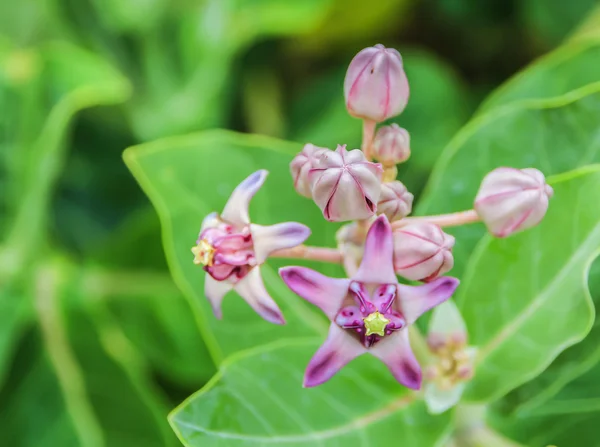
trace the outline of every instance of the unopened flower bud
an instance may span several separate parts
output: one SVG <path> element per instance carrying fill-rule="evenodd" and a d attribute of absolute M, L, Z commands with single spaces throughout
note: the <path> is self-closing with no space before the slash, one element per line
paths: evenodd
<path fill-rule="evenodd" d="M 493 235 L 497 237 L 506 237 L 516 232 L 530 228 L 538 224 L 542 219 L 547 211 L 549 198 L 554 194 L 552 188 L 546 184 L 544 175 L 538 170 L 533 168 L 519 169 L 502 167 L 491 171 L 483 180 L 475 200 L 474 207 L 478 215 Z"/>
<path fill-rule="evenodd" d="M 373 120 L 379 122 L 400 114 L 406 106 L 409 95 L 409 85 L 403 67 L 402 57 L 397 50 L 383 47 L 380 43 L 375 46 L 363 49 L 352 60 L 347 71 L 344 83 L 344 92 L 346 104 L 349 113 L 356 117 Z"/>
<path fill-rule="evenodd" d="M 394 267 L 397 274 L 411 280 L 429 281 L 449 271 L 454 265 L 452 251 L 455 241 L 454 237 L 443 232 L 439 226 L 431 223 L 413 223 L 400 228 L 394 231 Z"/>
<path fill-rule="evenodd" d="M 365 219 L 375 214 L 381 189 L 382 168 L 380 164 L 372 163 L 367 161 L 363 152 L 357 149 L 348 152 L 344 146 L 338 146 L 335 151 L 327 151 L 320 154 L 318 167 L 311 169 L 308 176 L 312 190 L 313 199 L 321 209 L 325 218 L 330 221 L 341 221 Z"/>
<path fill-rule="evenodd" d="M 308 172 L 315 167 L 320 154 L 328 150 L 328 149 L 315 146 L 309 143 L 304 146 L 301 152 L 296 155 L 290 164 L 290 169 L 292 177 L 294 181 L 294 187 L 298 193 L 306 197 L 312 197 L 310 185 L 308 178 Z"/>
<path fill-rule="evenodd" d="M 377 132 L 372 147 L 372 154 L 376 160 L 380 161 L 385 166 L 398 164 L 407 160 L 410 156 L 410 137 L 408 132 L 394 123 L 388 126 L 381 127 Z"/>
<path fill-rule="evenodd" d="M 385 214 L 391 222 L 405 217 L 411 213 L 413 200 L 414 197 L 400 181 L 393 181 L 395 182 L 385 183 L 382 184 L 380 197 L 377 206 L 377 210 L 378 214 Z"/>

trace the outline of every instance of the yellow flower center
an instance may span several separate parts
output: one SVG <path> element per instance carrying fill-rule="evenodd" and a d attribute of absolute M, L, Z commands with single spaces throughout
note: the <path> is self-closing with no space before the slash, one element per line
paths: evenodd
<path fill-rule="evenodd" d="M 365 324 L 366 334 L 364 335 L 368 336 L 374 334 L 381 336 L 385 336 L 385 329 L 390 320 L 380 313 L 376 311 L 363 318 L 364 326 Z"/>
<path fill-rule="evenodd" d="M 195 246 L 191 250 L 194 255 L 194 264 L 199 265 L 208 266 L 212 266 L 214 254 L 215 254 L 216 250 L 209 242 L 203 239 Z"/>

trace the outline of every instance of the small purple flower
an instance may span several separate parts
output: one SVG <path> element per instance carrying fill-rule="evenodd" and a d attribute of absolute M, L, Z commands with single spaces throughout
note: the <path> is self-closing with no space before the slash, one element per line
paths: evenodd
<path fill-rule="evenodd" d="M 382 170 L 381 165 L 367 161 L 363 152 L 358 149 L 347 151 L 345 146 L 338 146 L 335 151 L 320 152 L 317 166 L 309 171 L 309 179 L 311 184 L 313 199 L 321 209 L 325 218 L 329 221 L 342 221 L 364 219 L 374 216 L 381 189 L 381 182 Z"/>
<path fill-rule="evenodd" d="M 195 264 L 201 265 L 208 274 L 205 279 L 205 295 L 210 302 L 217 318 L 222 318 L 221 301 L 230 290 L 234 290 L 260 315 L 266 320 L 278 324 L 285 324 L 282 313 L 265 289 L 260 273 L 259 266 L 264 263 L 270 253 L 276 250 L 294 247 L 304 242 L 310 234 L 310 229 L 302 224 L 291 222 L 267 226 L 262 226 L 250 223 L 248 208 L 250 200 L 263 184 L 268 173 L 266 170 L 259 170 L 248 177 L 235 188 L 220 216 L 214 212 L 204 219 L 196 245 L 192 250 Z"/>
<path fill-rule="evenodd" d="M 403 68 L 402 57 L 397 50 L 378 44 L 373 47 L 369 47 L 362 50 L 354 57 L 348 68 L 344 83 L 344 93 L 348 112 L 353 116 L 380 122 L 399 114 L 404 110 L 408 101 L 409 93 L 409 84 Z"/>
<path fill-rule="evenodd" d="M 355 357 L 368 352 L 384 362 L 398 382 L 412 389 L 420 389 L 422 379 L 421 368 L 413 354 L 409 343 L 407 326 L 414 323 L 421 314 L 448 299 L 459 284 L 458 280 L 450 277 L 440 278 L 428 284 L 415 287 L 399 284 L 393 268 L 393 246 L 391 226 L 385 216 L 380 216 L 373 223 L 367 235 L 363 259 L 357 272 L 352 279 L 337 279 L 328 277 L 305 267 L 287 267 L 280 269 L 280 275 L 292 291 L 321 309 L 331 321 L 328 338 L 311 360 L 305 373 L 304 386 L 311 387 L 324 383 Z"/>
<path fill-rule="evenodd" d="M 320 155 L 329 149 L 315 146 L 309 143 L 304 146 L 301 152 L 296 155 L 290 164 L 290 169 L 294 182 L 294 187 L 298 193 L 306 197 L 312 197 L 311 185 L 308 176 L 309 171 L 316 166 Z"/>
<path fill-rule="evenodd" d="M 488 229 L 494 236 L 502 238 L 537 225 L 544 217 L 549 205 L 549 200 L 553 194 L 553 189 L 546 182 L 543 173 L 533 168 L 519 169 L 504 167 L 500 167 L 487 174 L 483 180 L 475 200 L 474 207 L 477 213 Z"/>

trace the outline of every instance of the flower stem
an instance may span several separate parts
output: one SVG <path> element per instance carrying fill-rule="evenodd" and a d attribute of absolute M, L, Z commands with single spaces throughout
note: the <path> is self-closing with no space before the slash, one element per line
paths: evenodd
<path fill-rule="evenodd" d="M 371 161 L 371 150 L 370 152 L 372 142 L 375 134 L 376 122 L 368 119 L 363 119 L 363 133 L 361 149 L 365 155 L 366 159 Z"/>
<path fill-rule="evenodd" d="M 400 228 L 413 223 L 419 223 L 423 222 L 432 223 L 442 227 L 450 227 L 463 225 L 481 221 L 475 210 L 469 210 L 454 213 L 439 215 L 428 216 L 408 217 L 398 221 L 393 222 L 392 225 L 393 229 Z"/>
<path fill-rule="evenodd" d="M 337 249 L 300 245 L 292 248 L 277 250 L 270 254 L 270 257 L 279 258 L 290 258 L 314 260 L 318 261 L 334 263 L 343 263 L 343 256 Z"/>

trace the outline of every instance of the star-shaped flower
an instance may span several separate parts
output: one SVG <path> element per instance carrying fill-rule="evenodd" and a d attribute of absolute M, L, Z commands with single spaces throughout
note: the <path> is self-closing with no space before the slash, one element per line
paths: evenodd
<path fill-rule="evenodd" d="M 192 249 L 195 264 L 201 265 L 208 274 L 205 279 L 205 294 L 212 306 L 217 319 L 222 317 L 221 301 L 230 290 L 235 290 L 260 315 L 266 320 L 278 324 L 285 324 L 282 313 L 266 290 L 261 277 L 259 266 L 265 262 L 270 253 L 280 249 L 293 247 L 303 243 L 310 234 L 310 229 L 304 225 L 293 222 L 282 223 L 268 226 L 252 224 L 249 219 L 248 208 L 250 200 L 263 184 L 268 174 L 267 170 L 259 170 L 248 177 L 234 190 L 221 214 L 213 213 L 204 219 L 196 245 Z"/>
<path fill-rule="evenodd" d="M 409 343 L 407 326 L 414 323 L 420 315 L 450 298 L 459 283 L 457 279 L 450 277 L 439 278 L 425 285 L 411 286 L 399 284 L 394 271 L 392 229 L 385 215 L 381 215 L 375 220 L 367 234 L 363 259 L 357 272 L 352 279 L 330 278 L 308 268 L 300 267 L 287 267 L 280 269 L 280 274 L 290 289 L 303 298 L 322 309 L 331 321 L 328 338 L 311 360 L 305 373 L 304 386 L 309 387 L 324 383 L 355 357 L 368 352 L 384 362 L 398 381 L 409 388 L 420 389 L 422 377 L 421 368 L 414 356 Z"/>

